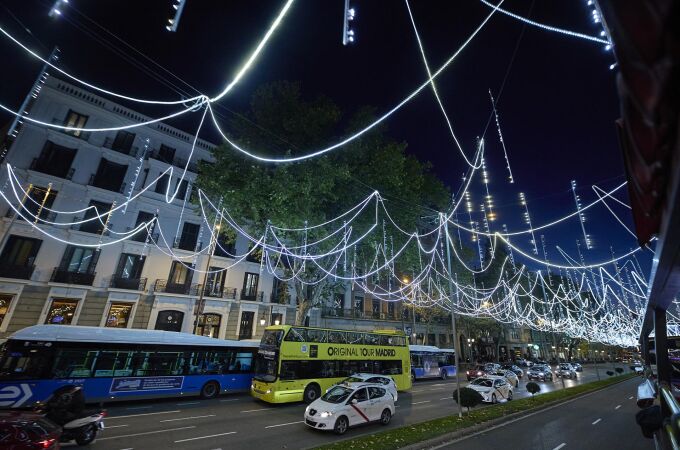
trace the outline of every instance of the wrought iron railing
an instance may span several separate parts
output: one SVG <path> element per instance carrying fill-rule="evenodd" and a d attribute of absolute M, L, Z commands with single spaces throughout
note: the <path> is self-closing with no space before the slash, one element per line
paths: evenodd
<path fill-rule="evenodd" d="M 16 265 L 0 262 L 0 277 L 22 279 L 30 279 L 36 266 L 32 265 Z"/>
<path fill-rule="evenodd" d="M 179 283 L 174 283 L 164 279 L 157 279 L 154 284 L 153 289 L 154 292 L 171 293 L 175 294 L 190 295 L 195 296 L 199 294 L 201 288 L 201 284 Z"/>
<path fill-rule="evenodd" d="M 87 285 L 91 286 L 97 273 L 93 272 L 73 272 L 66 269 L 61 268 L 57 267 L 53 271 L 50 281 L 55 282 L 68 284 Z"/>
<path fill-rule="evenodd" d="M 146 287 L 147 282 L 147 278 L 128 278 L 118 275 L 112 275 L 110 282 L 110 287 L 112 288 L 134 290 L 140 291 L 144 291 Z"/>

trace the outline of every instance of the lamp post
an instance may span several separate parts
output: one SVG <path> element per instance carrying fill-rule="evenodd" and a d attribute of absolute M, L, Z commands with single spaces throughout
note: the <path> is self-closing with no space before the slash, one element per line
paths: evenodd
<path fill-rule="evenodd" d="M 194 325 L 193 334 L 196 334 L 199 321 L 204 309 L 204 293 L 207 286 L 208 276 L 210 269 L 210 265 L 212 256 L 221 224 L 221 215 L 220 218 L 220 223 L 214 225 L 213 230 L 209 244 L 207 264 L 203 279 L 203 283 L 199 287 L 199 296 L 196 309 L 196 317 Z"/>

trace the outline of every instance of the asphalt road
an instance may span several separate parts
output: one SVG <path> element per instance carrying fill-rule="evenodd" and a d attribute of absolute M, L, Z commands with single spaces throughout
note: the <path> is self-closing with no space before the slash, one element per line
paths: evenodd
<path fill-rule="evenodd" d="M 602 450 L 606 449 L 627 450 L 654 449 L 653 441 L 643 437 L 635 421 L 635 413 L 639 411 L 633 395 L 639 379 L 636 378 L 590 394 L 561 405 L 475 435 L 438 448 L 449 450 L 523 449 L 546 450 Z"/>
<path fill-rule="evenodd" d="M 308 448 L 335 441 L 339 438 L 333 434 L 309 429 L 303 422 L 304 403 L 271 405 L 254 400 L 247 394 L 234 394 L 211 400 L 193 398 L 136 402 L 109 405 L 103 433 L 89 448 L 97 450 L 148 449 L 248 449 L 252 450 Z M 374 424 L 349 430 L 344 437 L 353 437 L 434 418 L 456 414 L 457 406 L 452 399 L 452 393 L 455 388 L 455 379 L 443 380 L 417 381 L 409 392 L 401 392 L 397 404 L 397 411 L 390 425 L 386 427 Z M 585 368 L 577 380 L 565 380 L 566 386 L 597 380 L 594 369 Z M 561 380 L 540 383 L 543 393 L 562 388 Z M 524 389 L 526 376 L 514 394 L 515 399 L 531 395 Z M 80 447 L 65 444 L 64 448 L 75 449 Z M 600 368 L 601 377 L 606 377 L 604 368 Z M 628 386 L 628 390 L 633 393 L 632 386 Z"/>

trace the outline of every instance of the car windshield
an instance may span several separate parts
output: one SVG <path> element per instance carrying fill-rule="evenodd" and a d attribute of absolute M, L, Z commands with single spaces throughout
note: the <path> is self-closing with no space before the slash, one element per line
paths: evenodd
<path fill-rule="evenodd" d="M 537 366 L 533 367 L 533 370 L 536 371 L 542 371 L 546 370 L 546 367 L 544 366 Z"/>
<path fill-rule="evenodd" d="M 341 386 L 334 386 L 320 398 L 329 403 L 341 403 L 345 401 L 354 390 Z"/>
<path fill-rule="evenodd" d="M 475 385 L 483 387 L 492 387 L 492 381 L 488 379 L 485 379 L 480 378 L 473 380 L 471 383 L 471 385 Z"/>

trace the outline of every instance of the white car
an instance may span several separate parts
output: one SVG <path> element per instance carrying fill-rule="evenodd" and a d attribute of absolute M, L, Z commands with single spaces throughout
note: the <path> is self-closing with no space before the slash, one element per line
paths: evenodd
<path fill-rule="evenodd" d="M 376 384 L 362 384 L 357 386 L 337 385 L 332 387 L 320 398 L 311 403 L 306 409 L 304 415 L 306 425 L 317 430 L 333 431 L 337 434 L 344 434 L 349 427 L 371 422 L 379 422 L 383 425 L 388 425 L 395 410 L 394 399 L 384 386 Z"/>
<path fill-rule="evenodd" d="M 513 387 L 517 388 L 519 384 L 519 379 L 518 377 L 513 371 L 509 370 L 504 370 L 503 369 L 490 373 L 490 375 L 503 376 Z"/>
<path fill-rule="evenodd" d="M 364 373 L 356 373 L 343 380 L 339 384 L 344 384 L 349 386 L 353 386 L 357 383 L 362 383 L 381 384 L 393 397 L 396 403 L 398 399 L 398 393 L 396 384 L 392 378 L 383 375 Z"/>
<path fill-rule="evenodd" d="M 488 375 L 474 379 L 467 387 L 475 390 L 481 394 L 484 402 L 496 403 L 504 399 L 510 401 L 513 397 L 513 388 L 504 376 Z"/>

